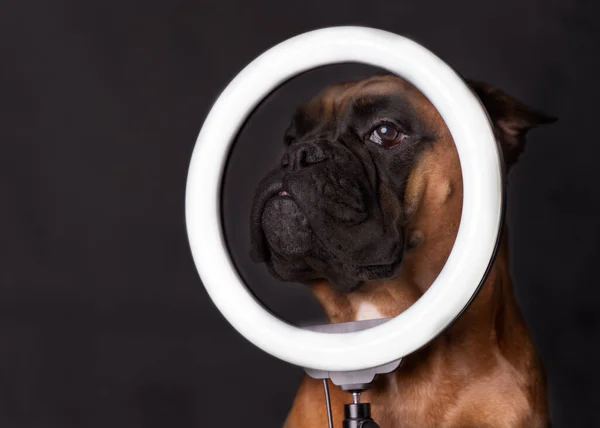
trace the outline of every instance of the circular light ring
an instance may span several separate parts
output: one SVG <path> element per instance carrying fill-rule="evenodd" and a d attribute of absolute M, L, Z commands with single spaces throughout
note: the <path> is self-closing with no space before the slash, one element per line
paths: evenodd
<path fill-rule="evenodd" d="M 427 49 L 408 39 L 385 31 L 361 27 L 334 27 L 309 32 L 287 40 L 262 54 L 239 73 L 218 98 L 203 125 L 191 158 L 186 191 L 186 223 L 192 254 L 202 281 L 213 302 L 235 329 L 256 346 L 278 358 L 301 367 L 332 371 L 360 370 L 385 364 L 414 352 L 432 340 L 454 321 L 475 295 L 494 257 L 502 222 L 503 188 L 501 159 L 489 119 L 476 96 L 451 68 Z M 272 315 L 256 301 L 239 276 L 230 258 L 222 231 L 220 199 L 221 183 L 229 150 L 238 132 L 253 109 L 273 90 L 291 77 L 316 67 L 343 62 L 358 62 L 384 68 L 412 83 L 433 103 L 445 121 L 454 139 L 461 163 L 463 179 L 463 207 L 460 225 L 453 249 L 442 271 L 426 293 L 406 311 L 382 325 L 363 331 L 339 334 L 318 333 L 293 326 Z"/>

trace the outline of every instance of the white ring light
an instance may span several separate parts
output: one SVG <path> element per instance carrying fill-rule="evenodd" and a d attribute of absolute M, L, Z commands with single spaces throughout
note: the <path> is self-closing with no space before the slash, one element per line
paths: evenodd
<path fill-rule="evenodd" d="M 448 65 L 419 44 L 395 34 L 363 27 L 335 27 L 309 32 L 285 41 L 262 54 L 239 73 L 218 98 L 203 125 L 191 158 L 186 193 L 186 223 L 192 254 L 204 285 L 214 303 L 234 328 L 256 346 L 285 361 L 302 367 L 330 371 L 347 371 L 371 368 L 396 360 L 423 347 L 453 322 L 475 295 L 495 255 L 502 219 L 503 187 L 501 159 L 488 116 L 477 98 L 463 81 Z M 338 334 L 312 332 L 293 326 L 272 315 L 257 302 L 241 280 L 230 258 L 222 232 L 220 198 L 221 182 L 229 150 L 239 130 L 255 107 L 273 90 L 291 77 L 313 68 L 342 62 L 357 62 L 385 68 L 409 81 L 424 93 L 442 115 L 455 141 L 463 173 L 463 211 L 458 233 L 453 249 L 443 269 L 428 291 L 406 311 L 387 322 L 373 328 L 357 332 Z"/>

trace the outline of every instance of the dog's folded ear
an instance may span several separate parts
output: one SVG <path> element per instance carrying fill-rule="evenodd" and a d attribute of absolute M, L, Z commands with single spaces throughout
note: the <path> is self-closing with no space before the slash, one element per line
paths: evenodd
<path fill-rule="evenodd" d="M 541 112 L 524 104 L 500 90 L 478 81 L 466 80 L 469 85 L 479 98 L 486 109 L 494 125 L 497 137 L 502 147 L 504 159 L 508 167 L 514 164 L 524 149 L 525 143 L 525 136 L 529 130 L 540 125 L 554 123 L 557 118 Z"/>

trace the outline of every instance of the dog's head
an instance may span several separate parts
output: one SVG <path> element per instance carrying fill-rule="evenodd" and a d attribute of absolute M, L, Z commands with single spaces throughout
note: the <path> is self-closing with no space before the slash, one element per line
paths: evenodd
<path fill-rule="evenodd" d="M 459 224 L 462 199 L 462 185 L 459 160 L 449 131 L 433 105 L 414 87 L 399 77 L 387 75 L 328 87 L 297 111 L 284 137 L 286 149 L 279 166 L 262 181 L 255 196 L 251 218 L 253 257 L 256 262 L 265 262 L 273 275 L 285 281 L 306 282 L 324 278 L 340 291 L 351 292 L 365 282 L 396 277 L 408 253 L 421 245 L 424 238 L 440 229 L 426 224 Z M 480 83 L 469 82 L 492 118 L 508 166 L 513 163 L 522 149 L 525 133 L 532 127 L 555 120 L 525 106 L 502 92 Z M 453 203 L 447 203 L 451 195 L 455 196 Z"/>

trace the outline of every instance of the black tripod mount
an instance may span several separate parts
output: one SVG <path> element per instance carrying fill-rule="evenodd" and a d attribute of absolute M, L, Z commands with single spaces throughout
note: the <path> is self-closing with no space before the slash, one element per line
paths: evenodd
<path fill-rule="evenodd" d="M 352 394 L 353 402 L 349 404 L 344 404 L 344 413 L 343 428 L 379 428 L 379 425 L 371 419 L 370 403 L 360 403 L 360 395 L 363 390 L 354 390 L 350 391 Z"/>

